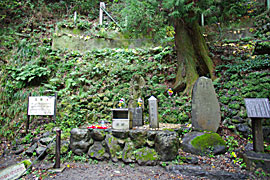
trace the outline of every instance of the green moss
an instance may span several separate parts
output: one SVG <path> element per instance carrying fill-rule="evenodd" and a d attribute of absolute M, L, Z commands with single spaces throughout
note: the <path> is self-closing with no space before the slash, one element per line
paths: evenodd
<path fill-rule="evenodd" d="M 181 156 L 180 159 L 182 160 L 186 160 L 187 158 L 183 156 Z"/>
<path fill-rule="evenodd" d="M 121 157 L 123 156 L 118 153 L 121 152 L 122 149 L 121 148 L 118 144 L 113 144 L 117 142 L 117 138 L 116 138 L 112 136 L 113 137 L 108 138 L 109 147 L 110 153 L 112 157 L 117 157 L 118 159 L 123 158 Z"/>
<path fill-rule="evenodd" d="M 20 162 L 24 164 L 26 168 L 30 166 L 32 163 L 30 159 L 25 159 L 27 160 L 22 160 L 24 161 Z"/>
<path fill-rule="evenodd" d="M 147 148 L 146 147 L 136 150 L 136 155 L 135 153 L 136 160 L 149 161 L 154 161 L 159 159 L 159 157 L 156 151 L 153 149 Z"/>
<path fill-rule="evenodd" d="M 81 31 L 78 29 L 74 28 L 72 31 L 72 33 L 77 35 L 81 34 Z"/>
<path fill-rule="evenodd" d="M 94 152 L 91 152 L 90 155 L 90 157 L 93 157 L 94 156 Z"/>
<path fill-rule="evenodd" d="M 174 129 L 170 129 L 166 128 L 162 130 L 167 131 L 174 132 Z"/>
<path fill-rule="evenodd" d="M 101 157 L 102 156 L 105 154 L 105 149 L 103 148 L 99 150 L 98 153 Z"/>
<path fill-rule="evenodd" d="M 192 144 L 194 148 L 202 150 L 205 150 L 209 148 L 210 147 L 212 147 L 218 145 L 225 146 L 226 144 L 224 140 L 216 133 L 208 133 L 206 134 L 205 134 L 201 136 L 199 136 L 195 138 L 191 141 L 191 145 Z"/>

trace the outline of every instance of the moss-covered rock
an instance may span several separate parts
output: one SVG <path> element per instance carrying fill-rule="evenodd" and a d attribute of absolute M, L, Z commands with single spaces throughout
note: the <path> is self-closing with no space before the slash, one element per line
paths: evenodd
<path fill-rule="evenodd" d="M 225 146 L 226 144 L 224 140 L 216 133 L 207 133 L 201 136 L 195 137 L 191 142 L 191 143 L 195 148 L 199 148 L 203 149 L 211 147 L 217 145 L 221 145 Z"/>
<path fill-rule="evenodd" d="M 134 144 L 135 147 L 138 148 L 139 148 L 145 145 L 146 144 L 147 136 L 147 131 L 141 130 L 130 130 L 129 133 L 129 135 Z"/>
<path fill-rule="evenodd" d="M 102 142 L 100 142 L 96 141 L 89 149 L 88 154 L 90 158 L 93 158 L 99 160 L 103 160 L 111 158 L 109 157 L 111 156 L 107 153 L 107 149 L 104 147 Z"/>
<path fill-rule="evenodd" d="M 139 165 L 149 165 L 151 166 L 156 165 L 159 159 L 158 153 L 155 151 L 156 150 L 151 148 L 146 147 L 136 150 L 135 155 L 136 161 L 137 161 Z"/>
<path fill-rule="evenodd" d="M 224 153 L 226 150 L 226 144 L 224 140 L 216 133 L 196 132 L 192 132 L 187 134 L 183 138 L 181 146 L 184 151 L 200 155 L 209 153 L 218 154 Z"/>
<path fill-rule="evenodd" d="M 105 140 L 105 144 L 108 149 L 108 151 L 113 162 L 116 162 L 119 161 L 117 160 L 122 158 L 122 149 L 120 145 L 118 143 L 118 139 L 111 135 L 112 134 L 107 134 Z"/>
<path fill-rule="evenodd" d="M 147 139 L 150 141 L 154 141 L 157 133 L 157 131 L 147 131 Z"/>
<path fill-rule="evenodd" d="M 125 146 L 123 150 L 122 157 L 122 161 L 126 163 L 132 163 L 136 162 L 135 159 L 136 159 L 135 154 L 135 150 L 136 150 L 133 142 L 129 140 L 125 143 Z"/>
<path fill-rule="evenodd" d="M 80 140 L 88 141 L 90 138 L 90 131 L 89 133 L 88 129 L 85 129 L 76 128 L 72 129 L 70 133 L 71 135 L 71 139 L 75 141 L 82 141 Z"/>
<path fill-rule="evenodd" d="M 175 132 L 165 131 L 161 131 L 163 132 L 158 132 L 155 139 L 155 149 L 158 153 L 160 155 L 160 159 L 163 161 L 169 161 L 175 159 L 178 153 L 179 146 L 180 144 L 177 133 Z"/>
<path fill-rule="evenodd" d="M 78 141 L 70 143 L 70 145 L 69 146 L 73 153 L 75 153 L 77 155 L 82 155 L 88 151 L 89 147 L 93 144 L 93 140 L 91 139 L 88 141 Z"/>
<path fill-rule="evenodd" d="M 105 138 L 106 134 L 104 130 L 98 129 L 93 129 L 91 132 L 91 136 L 94 140 L 99 141 L 103 141 Z"/>
<path fill-rule="evenodd" d="M 73 128 L 70 133 L 71 135 L 70 139 L 70 143 L 69 147 L 72 151 L 73 152 L 77 155 L 82 155 L 87 152 L 89 148 L 93 143 L 93 141 L 90 136 L 90 131 L 86 129 L 85 129 Z M 53 149 L 50 150 L 53 151 Z M 53 153 L 52 151 L 51 153 Z"/>
<path fill-rule="evenodd" d="M 112 129 L 111 132 L 114 137 L 122 139 L 127 139 L 128 138 L 128 134 L 129 134 L 128 130 L 120 130 Z"/>

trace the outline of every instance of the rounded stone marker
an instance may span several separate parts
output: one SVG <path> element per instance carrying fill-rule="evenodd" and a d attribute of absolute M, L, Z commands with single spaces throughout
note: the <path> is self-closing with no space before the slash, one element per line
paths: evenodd
<path fill-rule="evenodd" d="M 203 130 L 216 132 L 219 126 L 221 119 L 220 111 L 220 107 L 211 79 L 204 77 L 200 77 L 196 82 L 193 88 L 192 99 L 192 124 L 195 129 L 199 130 Z"/>

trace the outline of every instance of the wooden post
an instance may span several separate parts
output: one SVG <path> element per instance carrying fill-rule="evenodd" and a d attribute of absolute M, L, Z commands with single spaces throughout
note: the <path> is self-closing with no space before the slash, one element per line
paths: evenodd
<path fill-rule="evenodd" d="M 202 12 L 201 17 L 201 26 L 204 26 L 204 14 Z"/>
<path fill-rule="evenodd" d="M 252 122 L 252 126 L 253 142 L 253 148 L 255 152 L 264 152 L 264 144 L 263 135 L 262 126 L 262 122 L 260 118 L 251 118 Z"/>
<path fill-rule="evenodd" d="M 76 25 L 77 19 L 77 12 L 75 10 L 74 15 L 74 25 Z"/>
<path fill-rule="evenodd" d="M 102 8 L 106 9 L 105 8 L 105 3 L 104 2 L 100 2 L 100 6 L 99 19 L 99 24 L 102 25 L 103 23 L 103 12 Z"/>
<path fill-rule="evenodd" d="M 54 123 L 56 123 L 56 119 L 57 105 L 57 93 L 56 91 L 54 95 L 55 97 L 55 102 L 54 109 L 54 113 L 53 120 L 54 118 Z"/>
<path fill-rule="evenodd" d="M 62 130 L 58 129 L 56 131 L 56 145 L 55 160 L 55 164 L 54 168 L 60 168 L 60 156 L 61 150 L 60 152 L 61 148 L 61 131 Z"/>
<path fill-rule="evenodd" d="M 27 110 L 27 114 L 26 127 L 26 134 L 28 134 L 29 127 L 30 119 L 30 115 L 28 115 L 29 105 L 29 97 L 30 97 L 32 93 L 30 93 L 28 97 L 28 103 Z"/>

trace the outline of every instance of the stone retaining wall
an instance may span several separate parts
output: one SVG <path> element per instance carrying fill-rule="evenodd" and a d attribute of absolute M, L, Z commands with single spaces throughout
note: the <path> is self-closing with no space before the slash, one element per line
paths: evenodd
<path fill-rule="evenodd" d="M 160 161 L 169 161 L 175 159 L 177 155 L 180 144 L 178 134 L 173 131 L 157 131 L 135 130 L 121 130 L 105 129 L 107 130 L 99 129 L 83 129 L 75 128 L 71 130 L 70 147 L 73 153 L 77 155 L 81 155 L 86 154 L 91 158 L 99 160 L 112 160 L 113 162 L 122 161 L 126 163 L 137 163 L 140 165 L 156 165 Z"/>

